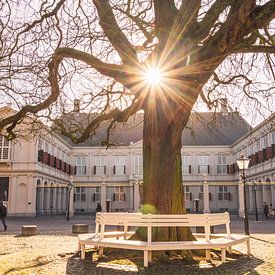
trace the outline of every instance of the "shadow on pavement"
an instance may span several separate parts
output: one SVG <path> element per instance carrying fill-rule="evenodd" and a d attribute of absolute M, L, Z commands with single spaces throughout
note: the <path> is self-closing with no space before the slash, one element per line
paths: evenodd
<path fill-rule="evenodd" d="M 153 261 L 148 268 L 144 268 L 142 264 L 143 261 L 141 252 L 141 257 L 133 260 L 129 259 L 125 259 L 125 261 L 132 262 L 132 265 L 117 264 L 113 262 L 107 262 L 108 256 L 99 261 L 91 261 L 92 256 L 91 253 L 86 253 L 88 254 L 85 260 L 80 260 L 78 253 L 68 259 L 66 274 L 94 274 L 92 275 L 100 274 L 109 275 L 118 274 L 116 275 L 125 274 L 159 274 L 157 275 L 197 274 L 259 274 L 256 270 L 257 266 L 261 265 L 264 261 L 253 256 L 249 256 L 241 254 L 230 254 L 226 263 L 222 264 L 216 261 L 207 263 L 203 260 L 203 264 L 194 264 L 188 265 L 182 261 L 156 262 Z"/>

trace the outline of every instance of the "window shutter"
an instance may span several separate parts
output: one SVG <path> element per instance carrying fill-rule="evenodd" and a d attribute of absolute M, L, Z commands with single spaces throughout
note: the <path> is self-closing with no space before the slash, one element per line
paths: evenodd
<path fill-rule="evenodd" d="M 210 165 L 207 166 L 208 172 L 209 175 L 210 173 Z"/>
<path fill-rule="evenodd" d="M 210 191 L 209 194 L 209 201 L 212 201 L 212 195 Z"/>
<path fill-rule="evenodd" d="M 189 174 L 191 174 L 191 165 L 189 165 Z"/>
<path fill-rule="evenodd" d="M 104 175 L 106 175 L 107 168 L 105 164 L 104 169 Z"/>
<path fill-rule="evenodd" d="M 94 175 L 96 175 L 96 167 L 95 165 L 93 171 Z"/>
<path fill-rule="evenodd" d="M 38 162 L 43 162 L 43 150 L 38 150 Z"/>
<path fill-rule="evenodd" d="M 57 165 L 57 159 L 58 158 L 54 157 L 54 165 L 55 169 Z"/>
<path fill-rule="evenodd" d="M 95 197 L 95 192 L 93 195 L 93 199 L 94 203 L 96 198 Z"/>
<path fill-rule="evenodd" d="M 76 166 L 74 166 L 74 175 L 76 175 Z"/>
<path fill-rule="evenodd" d="M 200 175 L 200 164 L 198 167 L 198 172 Z"/>
<path fill-rule="evenodd" d="M 113 195 L 113 201 L 116 201 L 116 197 L 114 192 Z"/>
<path fill-rule="evenodd" d="M 124 201 L 126 201 L 126 194 L 124 192 L 123 197 Z"/>
<path fill-rule="evenodd" d="M 50 162 L 51 156 L 52 155 L 48 154 L 47 161 L 47 165 L 51 166 L 50 165 Z"/>
<path fill-rule="evenodd" d="M 228 164 L 227 167 L 227 174 L 230 174 L 230 168 Z"/>
<path fill-rule="evenodd" d="M 192 193 L 190 193 L 190 201 L 192 201 Z"/>
<path fill-rule="evenodd" d="M 124 164 L 124 174 L 126 174 L 126 166 Z"/>
<path fill-rule="evenodd" d="M 113 166 L 113 173 L 115 176 L 116 172 L 116 166 Z"/>

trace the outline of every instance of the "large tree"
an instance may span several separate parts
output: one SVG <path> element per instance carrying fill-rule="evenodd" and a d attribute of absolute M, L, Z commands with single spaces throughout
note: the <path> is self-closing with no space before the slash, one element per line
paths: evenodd
<path fill-rule="evenodd" d="M 105 144 L 110 144 L 110 133 L 117 123 L 126 122 L 130 116 L 141 110 L 144 112 L 143 136 L 144 194 L 144 203 L 153 206 L 158 213 L 185 213 L 182 185 L 181 160 L 181 134 L 189 118 L 193 106 L 200 100 L 210 108 L 217 108 L 219 101 L 233 102 L 237 96 L 249 98 L 253 104 L 263 103 L 262 98 L 272 98 L 274 90 L 274 33 L 275 1 L 237 0 L 164 0 L 145 1 L 141 0 L 99 0 L 21 1 L 1 1 L 0 89 L 2 102 L 7 101 L 17 105 L 18 113 L 0 120 L 0 130 L 10 138 L 14 138 L 16 126 L 27 114 L 35 119 L 39 117 L 47 121 L 54 121 L 55 129 L 59 129 L 75 143 L 80 143 L 91 137 L 103 123 L 108 123 Z M 72 99 L 81 97 L 82 111 L 96 113 L 80 126 L 79 120 L 69 126 L 59 117 L 71 112 Z M 173 232 L 166 230 L 159 237 L 164 238 L 191 238 L 190 234 L 186 231 Z M 269 99 L 262 105 L 267 109 L 273 104 Z M 258 80 L 257 86 L 253 80 Z"/>

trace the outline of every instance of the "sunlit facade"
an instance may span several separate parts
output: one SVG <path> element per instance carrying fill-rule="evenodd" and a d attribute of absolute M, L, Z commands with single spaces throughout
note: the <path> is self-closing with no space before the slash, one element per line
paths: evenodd
<path fill-rule="evenodd" d="M 143 160 L 142 155 L 142 133 L 139 129 L 135 134 L 131 133 L 127 139 L 127 132 L 123 132 L 123 141 L 120 145 L 107 150 L 98 144 L 72 145 L 59 135 L 55 134 L 50 135 L 42 134 L 38 137 L 13 141 L 7 141 L 4 137 L 0 137 L 0 201 L 4 201 L 8 208 L 9 216 L 65 215 L 70 204 L 70 215 L 84 215 L 88 216 L 94 213 L 97 203 L 101 203 L 103 211 L 123 211 L 134 212 L 138 210 L 142 201 Z M 198 130 L 199 136 L 192 141 L 189 136 L 185 135 L 182 149 L 182 165 L 184 196 L 187 210 L 191 212 L 214 212 L 227 211 L 241 215 L 244 213 L 243 186 L 235 160 L 242 154 L 251 158 L 250 167 L 246 172 L 247 176 L 247 201 L 250 214 L 255 212 L 255 197 L 257 201 L 258 210 L 262 211 L 263 201 L 274 206 L 275 202 L 275 117 L 274 115 L 253 129 L 249 127 L 237 133 L 239 125 L 227 125 L 232 136 L 230 140 L 224 129 L 213 127 L 207 137 L 205 133 Z M 70 199 L 67 186 L 71 181 L 74 186 Z M 222 114 L 220 116 L 230 116 L 230 113 Z M 221 141 L 227 139 L 224 145 Z"/>

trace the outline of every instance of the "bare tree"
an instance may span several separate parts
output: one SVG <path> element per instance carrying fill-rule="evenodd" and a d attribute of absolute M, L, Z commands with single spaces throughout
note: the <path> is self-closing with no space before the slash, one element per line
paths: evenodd
<path fill-rule="evenodd" d="M 144 113 L 143 143 L 144 177 L 144 203 L 153 206 L 158 213 L 185 213 L 182 186 L 181 159 L 181 135 L 196 102 L 201 100 L 210 108 L 218 108 L 220 100 L 234 101 L 236 97 L 248 98 L 255 104 L 261 104 L 267 109 L 271 108 L 274 89 L 274 31 L 275 1 L 235 0 L 184 0 L 180 1 L 108 0 L 74 0 L 47 1 L 2 1 L 1 18 L 1 37 L 0 60 L 1 64 L 0 89 L 2 99 L 17 104 L 18 113 L 0 120 L 0 128 L 8 137 L 15 138 L 14 130 L 27 114 L 49 120 L 76 144 L 82 142 L 94 134 L 102 123 L 108 123 L 105 143 L 108 144 L 110 131 L 118 123 L 127 121 L 129 117 L 142 109 Z M 81 97 L 82 102 L 81 109 L 86 112 L 97 113 L 82 127 L 68 127 L 61 118 L 70 113 L 72 100 Z M 190 231 L 185 230 L 169 231 L 164 229 L 158 239 L 192 239 Z M 158 84 L 147 81 L 147 74 L 152 72 L 160 77 Z"/>

